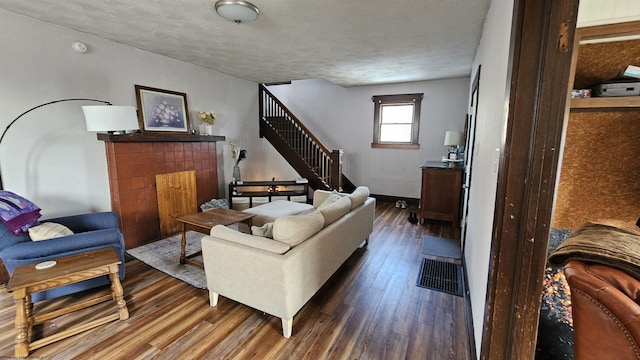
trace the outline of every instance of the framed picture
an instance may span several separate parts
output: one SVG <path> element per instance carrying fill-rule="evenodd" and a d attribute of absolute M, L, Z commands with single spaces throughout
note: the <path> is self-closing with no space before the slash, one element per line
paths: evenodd
<path fill-rule="evenodd" d="M 140 129 L 144 132 L 187 133 L 190 131 L 187 101 L 187 95 L 183 93 L 137 85 L 135 85 Z"/>

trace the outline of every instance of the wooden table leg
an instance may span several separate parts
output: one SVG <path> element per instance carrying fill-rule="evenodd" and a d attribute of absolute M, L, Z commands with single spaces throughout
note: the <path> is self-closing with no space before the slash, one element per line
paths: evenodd
<path fill-rule="evenodd" d="M 128 309 L 123 294 L 123 289 L 120 282 L 119 278 L 118 265 L 111 265 L 109 269 L 109 276 L 111 283 L 111 288 L 114 301 L 118 310 L 120 320 L 124 320 L 128 319 L 129 315 Z"/>
<path fill-rule="evenodd" d="M 241 221 L 248 225 L 250 232 L 251 230 L 251 228 L 253 224 L 253 218 L 250 218 L 244 221 Z"/>
<path fill-rule="evenodd" d="M 31 309 L 30 296 L 26 293 L 26 289 L 23 288 L 14 290 L 14 298 L 16 301 L 16 313 L 15 326 L 16 330 L 15 345 L 15 357 L 26 357 L 29 353 L 29 337 L 31 321 L 29 315 L 29 309 Z"/>
<path fill-rule="evenodd" d="M 30 342 L 32 338 L 32 331 L 34 322 L 33 313 L 33 304 L 32 300 L 31 295 L 32 294 L 28 293 L 26 295 L 26 304 L 25 306 L 26 310 L 26 314 L 28 322 L 28 327 L 27 338 Z"/>
<path fill-rule="evenodd" d="M 185 223 L 182 223 L 182 232 L 181 245 L 180 258 L 179 263 L 181 264 L 185 264 L 186 248 L 186 227 Z"/>

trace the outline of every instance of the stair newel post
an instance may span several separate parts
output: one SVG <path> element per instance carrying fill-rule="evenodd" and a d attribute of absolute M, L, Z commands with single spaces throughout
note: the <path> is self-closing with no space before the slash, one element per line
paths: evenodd
<path fill-rule="evenodd" d="M 342 192 L 342 161 L 343 149 L 332 150 L 331 155 L 330 182 L 331 188 Z"/>
<path fill-rule="evenodd" d="M 259 87 L 259 137 L 262 138 L 264 137 L 263 132 L 263 120 L 261 120 L 265 117 L 264 100 L 265 94 L 263 90 L 262 84 L 260 84 Z"/>

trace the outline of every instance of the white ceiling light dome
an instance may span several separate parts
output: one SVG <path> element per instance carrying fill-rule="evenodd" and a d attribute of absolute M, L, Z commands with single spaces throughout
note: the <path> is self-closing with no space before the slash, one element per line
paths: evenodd
<path fill-rule="evenodd" d="M 238 24 L 252 22 L 256 20 L 259 14 L 259 9 L 250 2 L 241 0 L 220 0 L 215 3 L 215 10 L 219 15 L 227 20 L 234 22 Z"/>

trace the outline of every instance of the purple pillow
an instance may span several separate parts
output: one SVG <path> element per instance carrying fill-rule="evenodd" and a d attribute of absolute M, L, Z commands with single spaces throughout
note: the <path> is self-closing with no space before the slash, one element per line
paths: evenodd
<path fill-rule="evenodd" d="M 20 196 L 8 191 L 0 190 L 0 219 L 15 235 L 20 235 L 28 231 L 29 227 L 33 226 L 41 216 L 40 211 L 41 209 L 30 201 Z"/>

